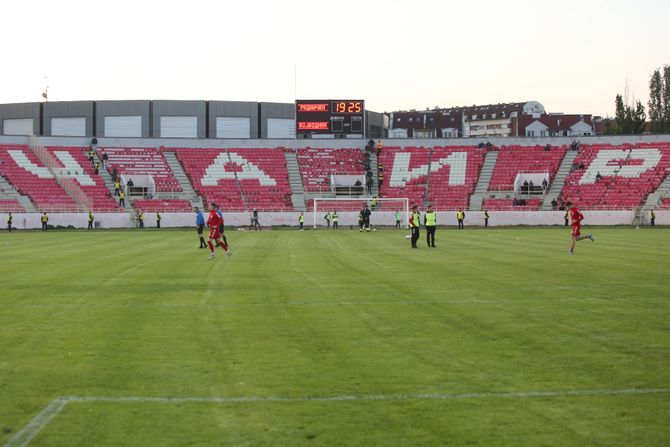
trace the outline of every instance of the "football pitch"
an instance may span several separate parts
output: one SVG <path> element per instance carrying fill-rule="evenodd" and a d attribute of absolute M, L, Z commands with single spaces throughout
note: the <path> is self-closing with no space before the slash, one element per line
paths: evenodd
<path fill-rule="evenodd" d="M 193 230 L 1 232 L 0 236 L 0 446 L 180 446 L 184 445 L 277 446 L 541 446 L 670 446 L 670 229 L 593 228 L 595 240 L 579 242 L 574 256 L 568 256 L 569 230 L 560 228 L 437 230 L 437 249 L 426 248 L 424 231 L 417 250 L 411 250 L 404 231 L 300 231 L 227 232 L 235 255 L 208 261 Z"/>

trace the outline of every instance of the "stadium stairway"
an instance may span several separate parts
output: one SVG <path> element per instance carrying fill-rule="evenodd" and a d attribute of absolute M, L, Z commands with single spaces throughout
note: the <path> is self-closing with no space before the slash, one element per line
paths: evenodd
<path fill-rule="evenodd" d="M 94 158 L 94 162 L 99 162 L 101 167 L 102 167 L 99 171 L 99 175 L 102 179 L 105 185 L 114 199 L 118 202 L 118 198 L 114 196 L 114 183 L 112 179 L 111 173 L 109 173 L 107 169 L 105 169 L 102 161 L 99 157 L 97 151 L 93 151 L 95 152 Z M 127 203 L 125 208 L 129 208 L 131 204 Z M 125 201 L 129 203 L 129 200 Z"/>
<path fill-rule="evenodd" d="M 370 162 L 370 168 L 373 173 L 377 173 L 377 175 L 373 175 L 372 197 L 379 196 L 379 188 L 378 173 L 379 175 L 378 166 L 378 159 L 376 153 L 371 153 Z"/>
<path fill-rule="evenodd" d="M 473 193 L 470 198 L 470 203 L 469 210 L 481 210 L 484 197 L 486 196 L 498 156 L 498 151 L 488 151 L 485 156 L 484 162 L 482 166 L 477 184 Z"/>
<path fill-rule="evenodd" d="M 662 198 L 667 196 L 670 191 L 670 174 L 668 174 L 656 190 L 649 195 L 646 200 L 644 206 L 645 210 L 650 210 L 659 206 Z"/>
<path fill-rule="evenodd" d="M 99 162 L 101 167 L 99 171 L 99 175 L 102 179 L 105 185 L 110 192 L 111 196 L 118 202 L 118 197 L 114 196 L 114 184 L 111 173 L 102 166 L 104 166 L 102 160 L 98 155 L 97 151 L 93 151 L 95 152 L 94 158 L 94 162 Z M 125 199 L 125 204 L 124 208 L 127 212 L 132 209 L 131 201 L 128 196 L 126 201 Z"/>
<path fill-rule="evenodd" d="M 183 192 L 178 194 L 172 193 L 168 194 L 172 197 L 184 199 L 190 201 L 192 206 L 196 206 L 203 210 L 203 199 L 196 193 L 175 153 L 170 151 L 164 151 L 163 155 L 174 176 L 178 182 Z M 158 198 L 168 198 L 166 197 L 162 197 L 162 193 L 157 193 Z"/>
<path fill-rule="evenodd" d="M 2 176 L 0 176 L 0 200 L 14 200 L 18 202 L 27 212 L 36 212 L 34 205 L 27 196 L 23 195 L 11 184 Z"/>
<path fill-rule="evenodd" d="M 648 195 L 644 204 L 636 209 L 636 213 L 633 225 L 640 225 L 648 223 L 651 210 L 657 209 L 658 207 L 662 205 L 662 198 L 667 196 L 670 191 L 670 174 L 666 174 L 666 176 L 657 189 Z"/>
<path fill-rule="evenodd" d="M 291 198 L 293 207 L 297 211 L 306 211 L 305 201 L 306 203 L 306 198 L 298 161 L 297 153 L 293 151 L 285 151 L 284 154 L 286 162 L 286 166 L 289 178 L 289 183 L 291 190 Z"/>
<path fill-rule="evenodd" d="M 552 210 L 551 202 L 559 197 L 565 184 L 565 181 L 570 172 L 572 165 L 578 154 L 578 151 L 568 150 L 565 155 L 547 194 L 546 194 L 542 205 L 541 210 Z"/>

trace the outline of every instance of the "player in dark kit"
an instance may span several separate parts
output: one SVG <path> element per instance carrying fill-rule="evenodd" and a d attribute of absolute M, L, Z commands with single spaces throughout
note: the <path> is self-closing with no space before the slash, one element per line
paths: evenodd
<path fill-rule="evenodd" d="M 210 228 L 208 243 L 210 250 L 210 254 L 208 259 L 212 259 L 215 257 L 213 241 L 225 251 L 228 256 L 233 255 L 226 244 L 222 240 L 220 228 L 223 224 L 223 219 L 218 213 L 216 204 L 212 203 L 210 206 L 210 213 L 207 222 Z"/>
<path fill-rule="evenodd" d="M 565 204 L 569 208 L 569 212 L 572 223 L 572 234 L 571 232 L 572 240 L 571 247 L 568 254 L 572 255 L 574 253 L 574 249 L 576 244 L 576 241 L 580 241 L 585 239 L 589 239 L 593 242 L 594 240 L 592 234 L 589 233 L 587 236 L 581 236 L 580 231 L 581 227 L 581 223 L 584 218 L 583 214 L 576 208 L 578 207 L 571 205 L 573 204 L 569 202 Z"/>
<path fill-rule="evenodd" d="M 197 206 L 195 208 L 197 233 L 199 238 L 200 244 L 199 249 L 207 248 L 207 245 L 203 236 L 202 237 L 203 233 L 205 224 L 204 216 Z"/>

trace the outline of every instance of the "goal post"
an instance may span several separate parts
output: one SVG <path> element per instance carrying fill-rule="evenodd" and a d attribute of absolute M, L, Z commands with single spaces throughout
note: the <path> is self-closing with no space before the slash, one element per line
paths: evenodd
<path fill-rule="evenodd" d="M 408 224 L 410 211 L 408 198 L 341 198 L 325 197 L 323 198 L 313 198 L 313 229 L 317 229 L 317 222 L 325 222 L 320 215 L 329 212 L 337 211 L 338 213 L 354 213 L 358 214 L 363 204 L 367 204 L 371 209 L 373 216 L 378 212 L 393 213 L 400 211 L 402 216 L 401 223 L 401 228 L 407 228 Z M 395 220 L 386 219 L 390 226 L 395 224 Z"/>

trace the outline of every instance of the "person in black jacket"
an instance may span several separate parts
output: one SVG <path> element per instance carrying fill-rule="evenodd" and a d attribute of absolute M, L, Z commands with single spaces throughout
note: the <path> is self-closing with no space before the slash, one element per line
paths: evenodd
<path fill-rule="evenodd" d="M 369 232 L 370 230 L 370 218 L 371 212 L 367 204 L 365 204 L 362 209 L 359 215 L 359 222 L 360 227 L 359 231 L 363 232 L 363 229 L 367 229 L 365 230 Z"/>

